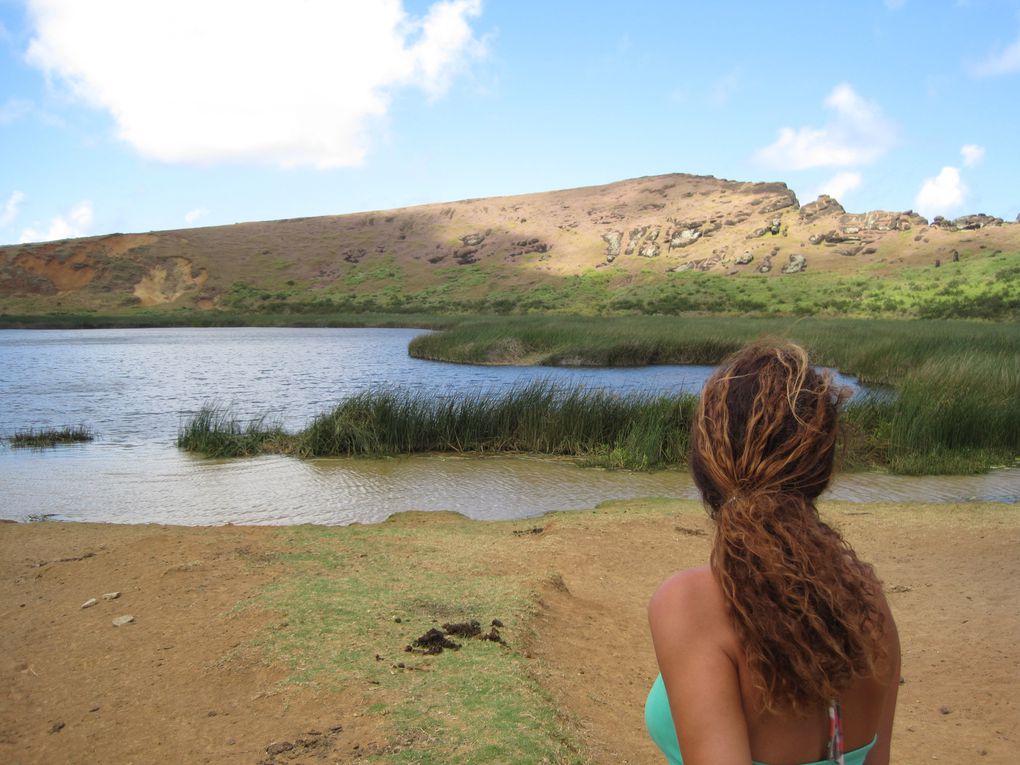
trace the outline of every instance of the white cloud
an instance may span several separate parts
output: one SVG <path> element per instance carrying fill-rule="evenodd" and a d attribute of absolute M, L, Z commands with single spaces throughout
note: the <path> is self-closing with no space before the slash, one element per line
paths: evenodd
<path fill-rule="evenodd" d="M 16 219 L 20 211 L 20 206 L 25 197 L 24 193 L 18 190 L 14 190 L 10 195 L 0 211 L 0 228 L 6 227 Z"/>
<path fill-rule="evenodd" d="M 936 215 L 946 215 L 961 207 L 967 194 L 967 187 L 963 182 L 958 169 L 950 166 L 945 166 L 935 178 L 926 179 L 923 184 L 915 199 L 914 208 L 922 215 L 930 219 Z"/>
<path fill-rule="evenodd" d="M 972 73 L 979 77 L 988 77 L 1015 73 L 1020 72 L 1020 35 L 1018 38 L 1003 50 L 989 54 L 987 57 L 972 67 Z"/>
<path fill-rule="evenodd" d="M 70 209 L 66 215 L 55 216 L 50 222 L 47 229 L 43 231 L 29 227 L 23 230 L 19 242 L 23 243 L 56 240 L 84 236 L 91 225 L 93 220 L 93 206 L 91 201 L 84 200 Z"/>
<path fill-rule="evenodd" d="M 208 209 L 204 208 L 196 208 L 187 212 L 184 216 L 185 223 L 189 224 L 193 224 L 208 214 Z"/>
<path fill-rule="evenodd" d="M 860 186 L 863 180 L 862 175 L 858 172 L 841 172 L 836 174 L 820 186 L 816 195 L 826 194 L 838 200 L 842 200 L 845 195 Z"/>
<path fill-rule="evenodd" d="M 960 150 L 964 166 L 968 167 L 972 167 L 981 162 L 985 154 L 985 149 L 981 146 L 974 144 L 964 144 Z"/>
<path fill-rule="evenodd" d="M 783 170 L 802 170 L 817 167 L 842 167 L 873 162 L 886 153 L 892 145 L 895 138 L 895 127 L 883 114 L 878 106 L 860 97 L 849 84 L 842 84 L 834 88 L 823 104 L 833 115 L 824 127 L 781 128 L 777 140 L 756 152 L 756 159 L 763 164 Z"/>
<path fill-rule="evenodd" d="M 361 3 L 309 0 L 296 4 L 211 2 L 207 0 L 108 0 L 102 3 L 83 3 L 78 0 L 29 0 L 34 33 L 27 55 L 28 61 L 70 88 L 77 96 L 112 113 L 119 136 L 144 155 L 168 162 L 206 163 L 232 161 L 327 168 L 361 163 L 369 146 L 371 125 L 386 115 L 393 90 L 413 85 L 435 98 L 443 94 L 460 67 L 483 50 L 468 22 L 480 13 L 480 0 L 436 0 L 421 19 L 413 19 L 404 12 L 403 0 L 375 0 Z"/>

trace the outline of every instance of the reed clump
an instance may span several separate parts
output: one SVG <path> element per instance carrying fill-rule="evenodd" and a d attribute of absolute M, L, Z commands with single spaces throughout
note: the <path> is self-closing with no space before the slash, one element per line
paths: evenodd
<path fill-rule="evenodd" d="M 77 425 L 58 428 L 46 428 L 22 430 L 17 432 L 8 439 L 11 446 L 17 448 L 47 448 L 59 445 L 90 442 L 95 438 L 94 432 L 88 427 L 84 425 Z"/>
<path fill-rule="evenodd" d="M 234 417 L 229 410 L 213 405 L 206 405 L 179 429 L 177 444 L 179 448 L 213 457 L 234 457 L 249 456 L 272 451 L 286 451 L 291 439 L 278 424 L 269 423 L 265 415 L 244 421 Z"/>
<path fill-rule="evenodd" d="M 595 462 L 614 462 L 623 467 L 641 468 L 679 463 L 687 452 L 689 426 L 697 398 L 689 395 L 675 397 L 644 395 L 620 396 L 605 390 L 580 387 L 561 387 L 538 381 L 500 394 L 469 393 L 441 398 L 419 393 L 393 392 L 368 392 L 357 394 L 315 419 L 298 437 L 298 451 L 305 456 L 367 455 L 372 456 L 426 452 L 535 453 L 584 457 Z"/>

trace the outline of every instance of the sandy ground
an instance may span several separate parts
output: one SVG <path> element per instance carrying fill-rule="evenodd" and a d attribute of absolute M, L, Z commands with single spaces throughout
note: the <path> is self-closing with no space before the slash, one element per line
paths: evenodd
<path fill-rule="evenodd" d="M 262 527 L 201 528 L 42 523 L 0 525 L 0 684 L 0 763 L 182 763 L 351 762 L 366 754 L 386 754 L 394 745 L 358 693 L 326 693 L 279 682 L 285 672 L 233 650 L 274 625 L 274 613 L 236 607 L 282 573 L 278 566 L 250 566 L 251 560 L 268 559 L 284 542 L 276 529 Z M 1020 647 L 1020 508 L 1000 505 L 915 506 L 827 505 L 823 512 L 841 527 L 863 557 L 874 562 L 884 580 L 902 635 L 904 666 L 893 751 L 894 763 L 949 762 L 1008 763 L 1020 748 Z M 645 604 L 656 584 L 672 570 L 704 562 L 710 546 L 710 526 L 692 503 L 654 503 L 619 503 L 610 510 L 533 520 L 542 533 L 513 535 L 506 531 L 490 566 L 534 572 L 540 607 L 530 651 L 536 676 L 562 707 L 593 763 L 661 763 L 643 729 L 643 700 L 656 672 L 645 620 Z M 266 749 L 281 741 L 295 747 L 277 755 Z M 135 623 L 114 628 L 113 618 L 134 615 Z M 83 610 L 81 604 L 94 596 L 99 603 Z M 101 598 L 114 590 L 122 593 L 115 601 Z"/>

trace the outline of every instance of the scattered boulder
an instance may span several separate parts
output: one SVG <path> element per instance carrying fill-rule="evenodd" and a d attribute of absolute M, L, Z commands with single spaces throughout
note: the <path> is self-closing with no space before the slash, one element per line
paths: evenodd
<path fill-rule="evenodd" d="M 669 236 L 669 250 L 683 248 L 697 241 L 703 235 L 699 224 L 682 224 L 680 228 L 674 229 Z"/>
<path fill-rule="evenodd" d="M 772 255 L 766 255 L 761 264 L 757 268 L 758 273 L 769 273 L 772 269 Z"/>
<path fill-rule="evenodd" d="M 820 245 L 825 238 L 825 234 L 814 234 L 809 237 L 809 243 L 813 245 Z"/>
<path fill-rule="evenodd" d="M 753 254 L 749 251 L 746 251 L 734 261 L 738 265 L 744 265 L 748 264 L 752 262 L 754 258 Z"/>
<path fill-rule="evenodd" d="M 124 626 L 132 623 L 135 621 L 135 617 L 132 615 L 123 615 L 113 619 L 112 622 L 113 626 L 118 627 Z"/>
<path fill-rule="evenodd" d="M 81 609 L 86 609 L 96 605 L 98 601 L 96 598 L 90 598 L 81 604 Z"/>
<path fill-rule="evenodd" d="M 800 254 L 791 254 L 789 257 L 789 263 L 781 269 L 781 273 L 786 274 L 798 273 L 804 271 L 806 267 L 806 257 Z"/>
<path fill-rule="evenodd" d="M 459 238 L 465 247 L 477 247 L 481 245 L 485 238 L 485 234 L 481 233 L 471 233 Z"/>
<path fill-rule="evenodd" d="M 659 246 L 653 243 L 649 243 L 642 246 L 638 253 L 642 257 L 650 258 L 659 256 L 660 251 Z"/>
<path fill-rule="evenodd" d="M 113 592 L 109 592 L 102 595 L 102 599 L 107 600 L 113 600 L 118 599 L 121 595 L 121 591 L 115 591 Z"/>

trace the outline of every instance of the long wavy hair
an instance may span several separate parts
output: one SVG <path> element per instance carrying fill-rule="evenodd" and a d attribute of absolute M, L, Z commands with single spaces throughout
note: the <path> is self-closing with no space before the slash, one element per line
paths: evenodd
<path fill-rule="evenodd" d="M 840 533 L 821 520 L 814 502 L 831 479 L 839 429 L 838 412 L 843 393 L 828 376 L 811 368 L 805 350 L 789 343 L 757 342 L 727 359 L 706 383 L 694 421 L 691 462 L 694 479 L 717 526 L 711 556 L 711 569 L 722 587 L 727 606 L 765 710 L 806 710 L 839 697 L 855 677 L 873 676 L 881 658 L 884 621 L 877 604 L 881 586 L 870 566 L 859 559 Z"/>

